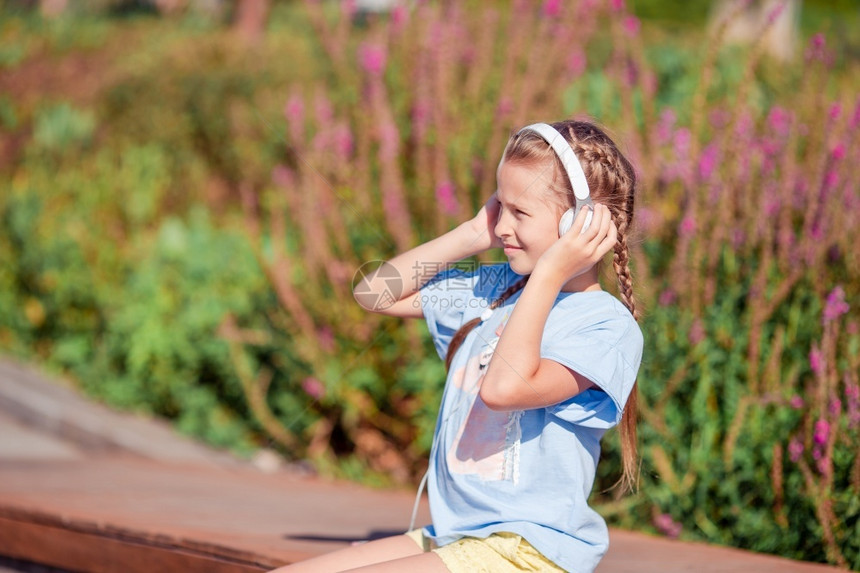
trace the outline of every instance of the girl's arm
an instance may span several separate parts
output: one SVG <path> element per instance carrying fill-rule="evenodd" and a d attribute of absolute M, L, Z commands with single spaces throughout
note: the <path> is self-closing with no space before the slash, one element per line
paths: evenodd
<path fill-rule="evenodd" d="M 571 230 L 548 249 L 538 261 L 501 335 L 481 385 L 480 396 L 487 406 L 494 410 L 517 410 L 544 407 L 564 401 L 594 385 L 589 379 L 555 361 L 541 358 L 540 348 L 543 331 L 550 311 L 560 290 L 571 278 L 590 271 L 614 245 L 617 239 L 617 232 L 606 206 L 597 205 L 591 227 L 582 235 L 578 234 L 586 217 L 578 216 Z"/>
<path fill-rule="evenodd" d="M 354 288 L 356 299 L 365 309 L 382 314 L 391 316 L 419 318 L 423 316 L 419 289 L 449 264 L 501 245 L 493 230 L 498 213 L 499 206 L 494 194 L 473 219 L 461 224 L 447 233 L 396 256 L 362 279 Z M 402 288 L 398 301 L 393 304 L 382 304 L 374 303 L 392 281 L 390 277 L 399 277 Z"/>

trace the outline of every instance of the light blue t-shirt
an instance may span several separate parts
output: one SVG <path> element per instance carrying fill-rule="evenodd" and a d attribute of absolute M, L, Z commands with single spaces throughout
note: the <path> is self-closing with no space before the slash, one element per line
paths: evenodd
<path fill-rule="evenodd" d="M 554 406 L 513 412 L 493 412 L 479 399 L 478 390 L 498 339 L 521 293 L 515 294 L 469 334 L 451 364 L 440 409 L 430 459 L 428 491 L 433 524 L 424 531 L 441 546 L 465 536 L 480 537 L 503 531 L 520 534 L 545 556 L 564 569 L 578 573 L 593 571 L 608 548 L 608 530 L 603 519 L 587 505 L 600 452 L 600 440 L 606 430 L 617 424 L 639 369 L 643 343 L 641 331 L 629 311 L 610 293 L 597 291 L 581 293 L 560 292 L 549 314 L 541 342 L 541 356 L 564 365 L 587 377 L 603 390 L 591 389 Z M 506 288 L 521 278 L 506 264 L 482 265 L 470 272 L 454 269 L 441 272 L 420 290 L 423 311 L 438 354 L 444 359 L 453 334 L 467 321 L 480 315 Z"/>

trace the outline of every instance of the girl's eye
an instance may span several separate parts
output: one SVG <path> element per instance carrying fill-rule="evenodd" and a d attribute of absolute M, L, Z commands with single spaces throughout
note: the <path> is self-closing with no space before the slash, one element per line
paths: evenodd
<path fill-rule="evenodd" d="M 529 216 L 527 215 L 529 214 L 520 209 L 517 209 L 516 212 L 517 215 Z"/>

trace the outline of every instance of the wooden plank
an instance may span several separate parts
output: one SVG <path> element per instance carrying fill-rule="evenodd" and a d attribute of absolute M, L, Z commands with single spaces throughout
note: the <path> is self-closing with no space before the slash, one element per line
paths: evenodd
<path fill-rule="evenodd" d="M 108 573 L 118 571 L 129 573 L 150 573 L 154 571 L 175 571 L 209 573 L 255 573 L 270 568 L 259 564 L 225 559 L 216 555 L 206 554 L 169 544 L 152 541 L 148 543 L 96 533 L 86 533 L 81 531 L 0 516 L 0 554 L 37 563 L 79 571 L 97 573 Z"/>

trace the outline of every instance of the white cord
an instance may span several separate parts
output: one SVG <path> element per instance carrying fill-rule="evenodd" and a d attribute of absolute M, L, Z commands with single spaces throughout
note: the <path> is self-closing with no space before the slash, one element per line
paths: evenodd
<path fill-rule="evenodd" d="M 414 504 L 410 522 L 407 532 L 414 530 L 421 496 L 426 485 L 429 474 L 429 468 L 428 468 L 421 480 Z"/>

